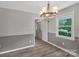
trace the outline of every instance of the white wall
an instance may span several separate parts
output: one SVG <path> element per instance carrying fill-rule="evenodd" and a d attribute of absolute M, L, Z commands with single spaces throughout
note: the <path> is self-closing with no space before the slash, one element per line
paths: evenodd
<path fill-rule="evenodd" d="M 75 11 L 74 18 L 75 16 L 74 25 L 75 33 L 75 37 L 79 37 L 79 3 L 78 5 L 74 7 Z"/>
<path fill-rule="evenodd" d="M 34 20 L 35 22 L 35 15 L 31 13 L 27 12 L 26 12 L 15 10 L 4 8 L 0 8 L 0 36 L 4 36 L 17 35 L 30 34 L 34 34 L 35 32 L 35 25 Z"/>
<path fill-rule="evenodd" d="M 44 41 L 48 41 L 48 22 L 46 21 L 42 21 L 41 24 L 42 36 L 42 40 Z"/>
<path fill-rule="evenodd" d="M 50 19 L 49 23 L 48 24 L 48 29 L 49 33 L 56 33 L 56 19 L 55 18 L 53 19 L 54 18 Z"/>

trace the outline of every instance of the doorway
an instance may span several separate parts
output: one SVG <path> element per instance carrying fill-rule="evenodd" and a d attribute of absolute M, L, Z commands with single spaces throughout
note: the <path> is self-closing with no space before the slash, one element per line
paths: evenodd
<path fill-rule="evenodd" d="M 35 22 L 35 28 L 36 34 L 35 32 L 36 36 L 35 37 L 39 39 L 42 39 L 42 33 L 41 26 L 41 22 L 38 22 L 36 19 Z"/>

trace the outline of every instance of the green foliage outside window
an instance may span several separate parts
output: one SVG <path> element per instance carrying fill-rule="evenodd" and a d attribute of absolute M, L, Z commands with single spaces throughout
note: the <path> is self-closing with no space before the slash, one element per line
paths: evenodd
<path fill-rule="evenodd" d="M 58 31 L 59 35 L 61 35 L 71 37 L 71 29 L 72 19 L 71 18 L 67 18 L 65 19 L 60 19 L 59 22 L 59 33 Z"/>

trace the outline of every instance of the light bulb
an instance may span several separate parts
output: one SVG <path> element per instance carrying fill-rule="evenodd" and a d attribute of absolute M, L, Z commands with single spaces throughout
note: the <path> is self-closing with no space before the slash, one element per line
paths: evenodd
<path fill-rule="evenodd" d="M 40 11 L 40 15 L 44 12 Z"/>
<path fill-rule="evenodd" d="M 47 12 L 47 8 L 45 7 L 43 7 L 42 10 L 42 12 Z"/>
<path fill-rule="evenodd" d="M 49 14 L 46 14 L 46 16 L 49 16 Z"/>
<path fill-rule="evenodd" d="M 59 13 L 58 12 L 58 7 L 57 6 L 53 6 L 52 11 L 53 12 Z"/>

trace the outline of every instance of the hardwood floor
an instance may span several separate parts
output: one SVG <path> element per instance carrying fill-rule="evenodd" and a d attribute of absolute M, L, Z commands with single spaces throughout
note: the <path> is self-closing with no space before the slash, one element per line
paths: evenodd
<path fill-rule="evenodd" d="M 0 55 L 2 57 L 74 57 L 68 53 L 61 50 L 47 43 L 42 41 L 43 40 L 36 39 L 36 42 L 35 47 L 32 47 L 30 48 L 17 51 L 4 54 Z"/>

